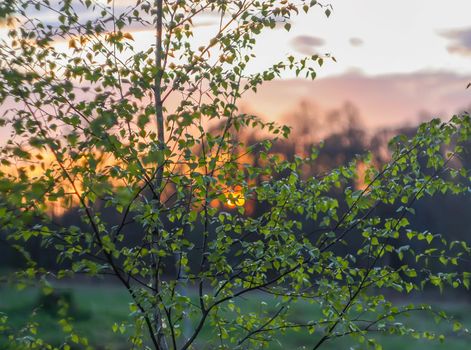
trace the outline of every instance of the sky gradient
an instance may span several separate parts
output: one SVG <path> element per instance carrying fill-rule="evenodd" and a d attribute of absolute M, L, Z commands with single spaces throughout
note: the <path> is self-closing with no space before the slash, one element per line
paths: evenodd
<path fill-rule="evenodd" d="M 319 8 L 294 19 L 289 33 L 281 29 L 267 31 L 260 36 L 255 51 L 257 58 L 249 69 L 254 72 L 261 70 L 291 54 L 299 56 L 316 53 L 321 54 L 330 54 L 336 57 L 337 63 L 327 59 L 325 65 L 318 69 L 317 81 L 295 80 L 293 73 L 286 73 L 281 80 L 266 84 L 257 95 L 248 95 L 242 103 L 247 108 L 276 121 L 288 114 L 302 101 L 308 101 L 322 110 L 338 107 L 347 101 L 356 105 L 367 126 L 373 129 L 405 123 L 413 124 L 425 115 L 447 117 L 458 110 L 471 106 L 471 89 L 466 90 L 466 85 L 471 79 L 471 0 L 451 0 L 446 2 L 435 0 L 329 0 L 333 7 L 333 14 L 328 19 Z M 197 29 L 195 44 L 208 41 L 218 20 L 210 14 L 205 14 L 196 21 Z M 134 36 L 137 45 L 144 48 L 154 43 L 154 31 L 136 27 Z M 117 6 L 123 7 L 134 2 L 133 0 L 117 0 Z M 66 49 L 67 42 L 57 43 Z M 0 32 L 0 37 L 5 35 L 4 27 Z M 43 20 L 54 21 L 51 17 Z"/>

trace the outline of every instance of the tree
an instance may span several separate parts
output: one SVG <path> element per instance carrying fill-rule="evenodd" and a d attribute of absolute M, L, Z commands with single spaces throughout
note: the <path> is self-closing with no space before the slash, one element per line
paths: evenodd
<path fill-rule="evenodd" d="M 375 339 L 364 337 L 372 331 L 434 338 L 434 333 L 422 333 L 394 321 L 406 313 L 421 310 L 433 312 L 428 306 L 395 306 L 382 292 L 388 289 L 410 292 L 430 284 L 439 288 L 469 286 L 469 273 L 430 270 L 429 261 L 437 259 L 444 264 L 456 264 L 471 251 L 465 242 L 447 242 L 443 235 L 409 230 L 407 216 L 412 215 L 415 201 L 438 192 L 469 193 L 469 170 L 461 167 L 458 159 L 471 132 L 469 115 L 455 116 L 448 124 L 435 120 L 420 127 L 414 139 L 393 139 L 394 154 L 388 165 L 376 170 L 368 155 L 319 176 L 303 177 L 303 164 L 315 162 L 318 151 L 290 162 L 269 151 L 272 142 L 289 135 L 289 129 L 239 112 L 236 104 L 243 94 L 289 70 L 313 79 L 324 58 L 316 55 L 297 59 L 291 56 L 260 73 L 249 73 L 257 36 L 281 24 L 289 31 L 292 16 L 316 8 L 330 15 L 331 8 L 314 1 L 151 1 L 138 0 L 127 8 L 114 1 L 70 0 L 8 0 L 0 6 L 10 30 L 0 45 L 0 100 L 4 111 L 2 124 L 13 135 L 2 148 L 0 219 L 2 238 L 23 255 L 27 265 L 11 277 L 20 286 L 37 280 L 48 294 L 55 280 L 86 274 L 93 278 L 105 273 L 115 276 L 133 299 L 131 318 L 114 330 L 128 332 L 134 348 L 149 346 L 155 349 L 191 349 L 204 342 L 205 347 L 227 349 L 259 348 L 269 345 L 278 334 L 296 330 L 314 335 L 307 346 L 317 350 L 330 339 L 345 336 L 375 346 Z M 6 315 L 0 332 L 8 336 L 13 347 L 45 348 L 44 342 L 28 326 L 20 336 L 7 326 Z M 57 269 L 46 269 L 28 255 L 27 241 L 39 240 L 41 247 L 57 257 Z M 195 48 L 193 37 L 200 17 L 208 13 L 215 18 L 214 34 L 206 44 Z M 291 304 L 318 303 L 323 316 L 301 324 L 290 316 Z M 77 208 L 81 224 L 59 223 L 49 214 L 52 207 Z M 243 128 L 256 128 L 272 136 L 248 147 L 235 136 Z M 136 46 L 130 28 L 155 28 L 155 43 L 143 48 Z M 66 316 L 60 320 L 68 343 L 88 346 L 86 338 L 76 333 Z M 417 265 L 392 268 L 385 263 L 386 254 L 416 257 Z M 237 300 L 252 294 L 265 296 L 258 312 L 244 309 Z M 406 246 L 396 246 L 397 237 L 423 241 L 432 247 L 414 253 Z M 363 189 L 351 188 L 359 161 L 368 164 Z M 263 205 L 265 210 L 254 217 L 244 215 L 245 205 Z M 376 216 L 375 209 L 384 206 L 398 209 L 388 218 Z M 356 242 L 356 251 L 338 250 L 338 246 Z M 206 327 L 213 336 L 202 340 L 202 330 Z M 263 306 L 265 301 L 276 303 L 276 311 Z M 341 191 L 342 201 L 333 196 Z"/>

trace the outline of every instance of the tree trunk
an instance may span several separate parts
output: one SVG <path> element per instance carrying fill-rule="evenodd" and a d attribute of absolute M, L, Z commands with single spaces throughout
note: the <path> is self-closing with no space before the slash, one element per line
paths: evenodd
<path fill-rule="evenodd" d="M 154 101 L 159 147 L 161 151 L 165 148 L 164 122 L 162 96 L 162 82 L 163 70 L 162 63 L 163 59 L 162 38 L 163 16 L 163 0 L 155 0 L 156 12 L 156 38 L 155 61 L 157 70 L 154 83 Z M 155 251 L 152 255 L 153 265 L 153 278 L 152 283 L 156 304 L 154 312 L 154 317 L 158 343 L 160 350 L 167 350 L 168 347 L 163 329 L 163 316 L 158 306 L 159 302 L 160 278 L 159 267 L 159 258 L 156 253 L 159 248 L 159 230 L 157 226 L 153 233 L 152 241 L 152 245 Z M 155 184 L 155 192 L 158 198 L 155 199 L 159 208 L 161 207 L 161 195 L 163 179 L 163 164 L 157 164 Z"/>

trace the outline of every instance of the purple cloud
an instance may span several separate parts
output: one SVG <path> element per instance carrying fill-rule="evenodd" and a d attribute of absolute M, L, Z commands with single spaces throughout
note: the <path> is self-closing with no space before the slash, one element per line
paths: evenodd
<path fill-rule="evenodd" d="M 321 38 L 313 36 L 307 35 L 299 35 L 291 40 L 291 46 L 297 51 L 302 54 L 309 55 L 316 53 L 316 48 L 325 44 L 325 40 Z"/>
<path fill-rule="evenodd" d="M 356 47 L 362 46 L 364 43 L 363 39 L 357 37 L 353 37 L 349 39 L 349 42 L 351 46 Z"/>
<path fill-rule="evenodd" d="M 440 35 L 450 40 L 451 42 L 447 47 L 448 52 L 464 56 L 471 56 L 471 28 L 465 28 L 467 29 L 451 30 L 440 33 Z"/>

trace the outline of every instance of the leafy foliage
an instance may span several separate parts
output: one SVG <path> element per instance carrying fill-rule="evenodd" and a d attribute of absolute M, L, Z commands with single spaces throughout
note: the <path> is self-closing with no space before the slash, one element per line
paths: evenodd
<path fill-rule="evenodd" d="M 284 70 L 294 70 L 297 75 L 315 78 L 315 70 L 327 57 L 289 57 L 262 72 L 250 73 L 257 35 L 280 24 L 289 31 L 291 17 L 318 7 L 329 17 L 331 8 L 314 1 L 141 1 L 129 7 L 89 0 L 79 1 L 20 0 L 6 3 L 9 33 L 0 45 L 0 100 L 5 108 L 2 123 L 13 135 L 2 148 L 0 216 L 2 238 L 23 255 L 27 266 L 10 277 L 19 287 L 38 280 L 48 294 L 53 281 L 84 273 L 92 277 L 112 273 L 134 299 L 128 324 L 114 324 L 114 332 L 129 332 L 129 341 L 137 348 L 151 345 L 156 349 L 194 349 L 203 328 L 209 324 L 215 337 L 207 347 L 225 349 L 261 348 L 269 345 L 275 335 L 292 329 L 313 334 L 311 348 L 316 349 L 332 338 L 350 335 L 356 343 L 381 348 L 368 334 L 373 331 L 434 339 L 443 336 L 410 328 L 396 320 L 406 313 L 425 310 L 443 320 L 447 317 L 425 305 L 397 306 L 382 293 L 389 289 L 407 293 L 430 286 L 439 288 L 469 286 L 470 274 L 447 269 L 471 254 L 466 242 L 448 242 L 442 234 L 411 230 L 408 217 L 414 214 L 414 202 L 437 193 L 469 194 L 470 172 L 459 162 L 471 133 L 470 115 L 454 116 L 447 124 L 437 120 L 421 125 L 413 139 L 398 137 L 390 143 L 394 151 L 390 162 L 379 170 L 368 155 L 318 176 L 305 176 L 303 167 L 316 161 L 318 150 L 289 161 L 270 151 L 273 141 L 288 137 L 289 129 L 240 112 L 236 103 L 246 91 L 255 91 L 264 82 L 279 77 Z M 254 293 L 263 293 L 278 300 L 278 310 L 275 314 L 262 306 L 258 311 L 241 309 L 233 300 Z M 319 303 L 323 317 L 301 324 L 291 320 L 290 305 L 301 302 Z M 218 19 L 212 37 L 207 44 L 196 48 L 193 39 L 199 18 L 209 12 Z M 58 269 L 49 271 L 30 256 L 25 246 L 33 239 L 57 258 Z M 58 223 L 50 208 L 77 208 L 81 225 Z M 131 28 L 155 28 L 156 43 L 145 48 L 136 44 Z M 243 128 L 254 128 L 267 135 L 266 140 L 250 145 L 236 137 Z M 65 313 L 59 323 L 67 334 L 66 342 L 89 347 L 87 340 L 75 334 Z M 362 187 L 355 187 L 359 163 L 367 165 Z M 42 348 L 44 343 L 31 332 L 27 337 L 31 348 Z M 424 249 L 415 252 L 403 241 L 422 240 Z M 387 263 L 392 255 L 405 263 L 394 268 Z M 15 339 L 15 331 L 2 324 L 0 331 Z M 246 208 L 256 205 L 264 210 L 248 216 Z M 445 265 L 439 272 L 432 268 L 431 260 Z M 189 289 L 197 292 L 197 303 L 189 297 Z M 378 212 L 380 208 L 392 209 L 386 217 Z"/>

